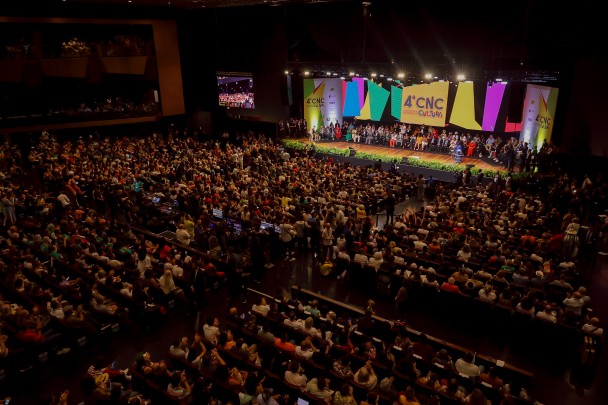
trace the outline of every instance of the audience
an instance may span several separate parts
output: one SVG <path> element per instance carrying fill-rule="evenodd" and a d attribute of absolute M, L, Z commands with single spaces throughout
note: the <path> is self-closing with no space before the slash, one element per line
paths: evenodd
<path fill-rule="evenodd" d="M 45 193 L 39 195 L 31 185 L 17 183 L 18 175 L 2 169 L 2 181 L 15 192 L 0 191 L 3 199 L 18 196 L 16 210 L 26 221 L 6 210 L 4 220 L 12 226 L 2 235 L 2 263 L 25 263 L 18 273 L 11 266 L 10 285 L 18 295 L 41 304 L 44 315 L 97 335 L 105 326 L 97 316 L 113 316 L 122 308 L 107 297 L 115 290 L 134 308 L 168 312 L 172 296 L 185 303 L 190 297 L 191 261 L 185 253 L 186 247 L 217 252 L 219 270 L 226 268 L 227 285 L 236 290 L 233 299 L 241 297 L 240 291 L 261 262 L 248 263 L 253 244 L 236 251 L 234 246 L 251 236 L 278 241 L 277 232 L 259 229 L 258 222 L 296 224 L 297 249 L 308 249 L 306 239 L 315 255 L 335 259 L 337 252 L 353 262 L 371 265 L 377 274 L 413 275 L 405 263 L 420 264 L 414 273 L 425 284 L 442 280 L 441 289 L 458 294 L 470 281 L 479 291 L 480 299 L 505 305 L 557 323 L 560 311 L 586 333 L 604 334 L 596 317 L 583 322 L 583 312 L 591 301 L 575 269 L 556 238 L 586 216 L 564 216 L 564 221 L 555 221 L 550 213 L 563 211 L 574 194 L 556 184 L 544 189 L 565 195 L 565 203 L 537 200 L 523 189 L 512 190 L 498 178 L 495 183 L 454 187 L 438 183 L 435 201 L 418 213 L 408 212 L 380 231 L 368 213 L 376 212 L 377 197 L 393 193 L 402 197 L 415 188 L 413 176 L 316 161 L 310 157 L 279 159 L 286 151 L 264 137 L 247 134 L 237 146 L 181 137 L 174 129 L 166 138 L 157 134 L 143 139 L 103 139 L 94 137 L 61 143 L 45 132 L 28 157 L 36 162 Z M 272 313 L 295 332 L 309 336 L 295 347 L 289 334 L 278 334 L 265 323 L 255 338 L 301 357 L 304 363 L 332 352 L 332 346 L 352 352 L 351 331 L 374 335 L 379 329 L 373 318 L 373 302 L 365 308 L 366 315 L 352 323 L 330 317 L 316 300 L 295 303 L 283 322 L 276 307 Z M 185 336 L 173 342 L 168 352 L 212 375 L 226 364 L 216 349 L 208 350 L 204 343 L 226 350 L 247 350 L 244 360 L 254 363 L 278 362 L 261 349 L 251 357 L 252 342 L 241 342 L 231 333 L 221 329 L 218 318 L 210 317 L 191 346 Z M 353 374 L 347 353 L 329 362 L 335 373 L 345 377 L 352 375 L 356 386 L 373 390 L 379 382 L 374 367 L 392 368 L 386 349 L 367 339 L 354 353 L 368 361 Z M 174 373 L 163 361 L 151 362 L 144 357 L 141 372 L 164 387 L 170 395 L 188 397 L 194 386 L 185 374 Z M 338 397 L 347 402 L 352 393 L 347 387 L 333 394 L 320 374 L 308 379 L 298 361 L 284 367 L 284 380 L 320 398 Z M 14 337 L 38 345 L 53 340 L 53 332 L 28 314 L 20 314 Z M 129 226 L 166 229 L 172 220 L 177 238 L 176 250 L 135 235 Z M 453 364 L 458 373 L 479 377 L 498 387 L 500 379 L 474 363 L 471 352 Z M 536 277 L 544 285 L 567 289 L 565 298 L 546 297 L 542 305 L 526 292 Z M 425 352 L 422 342 L 416 342 L 412 349 L 424 362 L 437 361 L 450 369 L 451 359 L 443 353 Z M 41 273 L 57 284 L 50 298 L 34 281 Z M 262 318 L 268 317 L 271 308 L 262 297 L 251 309 Z M 480 395 L 473 390 L 467 397 L 448 383 L 445 392 L 478 403 Z M 398 401 L 411 404 L 418 400 L 412 391 L 404 390 Z M 408 371 L 417 379 L 420 373 L 412 359 Z M 225 219 L 241 218 L 238 223 L 213 219 L 220 211 Z M 213 227 L 214 239 L 200 236 Z M 585 190 L 588 194 L 603 183 L 598 181 Z M 53 259 L 51 263 L 33 259 L 39 255 Z M 232 252 L 226 260 L 221 252 Z M 307 311 L 305 321 L 297 318 Z M 15 152 L 3 150 L 10 157 Z"/>

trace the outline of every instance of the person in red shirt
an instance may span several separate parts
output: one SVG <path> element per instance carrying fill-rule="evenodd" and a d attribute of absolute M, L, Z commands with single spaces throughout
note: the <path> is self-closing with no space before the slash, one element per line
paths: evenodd
<path fill-rule="evenodd" d="M 450 277 L 450 278 L 440 286 L 441 290 L 456 293 L 460 292 L 460 291 L 459 287 L 455 284 L 455 280 L 454 277 Z"/>
<path fill-rule="evenodd" d="M 531 234 L 529 230 L 526 230 L 524 235 L 520 238 L 522 246 L 528 248 L 532 248 L 536 242 L 536 238 L 532 235 Z"/>
<path fill-rule="evenodd" d="M 25 328 L 17 332 L 16 335 L 17 339 L 23 342 L 28 343 L 41 343 L 45 342 L 45 336 L 42 334 L 41 329 L 42 328 L 41 324 L 36 322 L 32 320 L 25 321 Z"/>
<path fill-rule="evenodd" d="M 470 143 L 469 141 L 467 153 L 467 157 L 472 156 L 473 156 L 475 150 L 477 146 L 477 144 L 476 142 L 472 140 Z"/>
<path fill-rule="evenodd" d="M 275 338 L 275 344 L 274 342 L 275 347 L 276 347 L 282 351 L 288 352 L 291 353 L 295 353 L 296 346 L 292 343 L 289 340 L 289 339 L 287 331 L 284 331 L 281 338 Z"/>

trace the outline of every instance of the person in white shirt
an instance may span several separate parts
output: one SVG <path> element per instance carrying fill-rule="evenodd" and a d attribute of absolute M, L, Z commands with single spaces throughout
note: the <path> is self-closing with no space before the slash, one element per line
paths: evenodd
<path fill-rule="evenodd" d="M 481 301 L 488 302 L 494 302 L 497 298 L 496 294 L 493 290 L 491 285 L 487 284 L 483 288 L 479 290 L 479 298 Z"/>
<path fill-rule="evenodd" d="M 300 329 L 300 330 L 309 335 L 313 337 L 322 337 L 318 330 L 312 325 L 314 321 L 312 317 L 308 317 L 304 322 L 304 323 Z"/>
<path fill-rule="evenodd" d="M 310 336 L 306 338 L 306 339 L 302 341 L 300 345 L 296 346 L 295 350 L 295 354 L 304 358 L 307 360 L 311 359 L 316 349 L 313 345 Z"/>
<path fill-rule="evenodd" d="M 602 336 L 603 334 L 603 328 L 599 327 L 599 319 L 596 317 L 592 317 L 589 321 L 582 326 L 582 331 L 586 333 L 598 336 Z"/>
<path fill-rule="evenodd" d="M 377 272 L 384 261 L 382 256 L 382 252 L 379 251 L 374 253 L 373 257 L 369 259 L 369 265 L 371 265 L 376 271 Z"/>
<path fill-rule="evenodd" d="M 557 318 L 556 314 L 552 309 L 551 305 L 546 305 L 544 309 L 545 310 L 539 311 L 537 312 L 535 317 L 539 319 L 541 319 L 548 322 L 555 323 L 557 322 Z"/>
<path fill-rule="evenodd" d="M 301 371 L 300 365 L 298 361 L 292 361 L 289 365 L 289 369 L 285 373 L 284 377 L 286 382 L 296 386 L 303 390 L 306 386 L 308 380 L 306 375 L 302 374 Z"/>
<path fill-rule="evenodd" d="M 368 264 L 368 258 L 367 256 L 363 254 L 358 253 L 356 254 L 355 255 L 353 261 L 362 265 L 364 265 Z"/>
<path fill-rule="evenodd" d="M 189 245 L 191 240 L 191 237 L 187 230 L 185 230 L 184 225 L 182 224 L 181 223 L 176 231 L 176 237 L 178 241 L 179 242 L 185 245 Z"/>
<path fill-rule="evenodd" d="M 290 327 L 295 329 L 299 329 L 303 328 L 303 324 L 304 324 L 303 320 L 299 319 L 297 319 L 296 314 L 294 310 L 290 310 L 289 317 L 284 320 L 284 324 Z"/>
<path fill-rule="evenodd" d="M 214 345 L 216 345 L 220 336 L 219 321 L 218 317 L 209 317 L 206 322 L 203 326 L 203 333 L 205 340 L 206 340 Z"/>
<path fill-rule="evenodd" d="M 57 200 L 61 203 L 64 208 L 70 204 L 70 200 L 68 196 L 64 193 L 60 193 L 57 197 Z"/>
<path fill-rule="evenodd" d="M 252 310 L 259 313 L 263 316 L 267 316 L 270 310 L 270 306 L 266 303 L 265 297 L 261 297 L 258 303 L 252 305 Z"/>
<path fill-rule="evenodd" d="M 466 375 L 470 377 L 476 377 L 480 375 L 483 370 L 483 366 L 478 366 L 474 364 L 474 358 L 473 353 L 467 352 L 463 358 L 459 358 L 454 364 L 455 368 L 458 373 Z"/>
<path fill-rule="evenodd" d="M 47 303 L 47 309 L 49 310 L 49 314 L 54 317 L 60 319 L 64 319 L 65 315 L 63 309 L 57 301 L 50 301 L 48 302 Z"/>

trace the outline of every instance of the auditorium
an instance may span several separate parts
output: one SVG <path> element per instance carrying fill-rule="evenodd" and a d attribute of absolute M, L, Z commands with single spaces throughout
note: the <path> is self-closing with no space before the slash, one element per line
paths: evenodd
<path fill-rule="evenodd" d="M 545 0 L 479 3 L 331 0 L 19 0 L 0 5 L 0 287 L 0 398 L 7 405 L 199 404 L 352 405 L 583 405 L 608 403 L 604 328 L 608 320 L 608 143 L 603 120 L 607 87 L 601 14 L 582 7 L 567 10 Z"/>

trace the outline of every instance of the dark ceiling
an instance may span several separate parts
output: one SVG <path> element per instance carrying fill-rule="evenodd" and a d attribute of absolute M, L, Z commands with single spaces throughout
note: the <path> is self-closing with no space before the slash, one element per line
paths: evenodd
<path fill-rule="evenodd" d="M 108 5 L 110 6 L 123 5 L 130 7 L 165 8 L 183 9 L 214 8 L 234 7 L 251 6 L 279 6 L 287 4 L 304 3 L 323 3 L 341 1 L 353 1 L 351 0 L 130 0 L 46 0 L 46 3 L 69 4 Z M 35 0 L 21 0 L 21 3 L 33 3 L 38 2 Z"/>
<path fill-rule="evenodd" d="M 130 0 L 17 0 L 3 3 L 0 15 L 103 17 L 176 19 L 185 36 L 200 27 L 214 27 L 222 36 L 215 37 L 211 30 L 207 33 L 218 49 L 225 49 L 227 53 L 243 52 L 259 43 L 267 43 L 273 34 L 267 27 L 284 26 L 282 33 L 287 39 L 287 62 L 308 68 L 315 62 L 349 65 L 354 63 L 402 64 L 406 69 L 409 65 L 419 70 L 432 68 L 436 71 L 447 71 L 457 66 L 479 71 L 538 70 L 559 71 L 579 58 L 584 58 L 605 47 L 597 43 L 604 25 L 597 22 L 601 15 L 580 7 L 563 10 L 547 0 L 512 0 L 508 2 L 462 2 L 457 4 L 452 0 L 442 0 L 415 2 L 404 0 L 275 0 Z"/>

